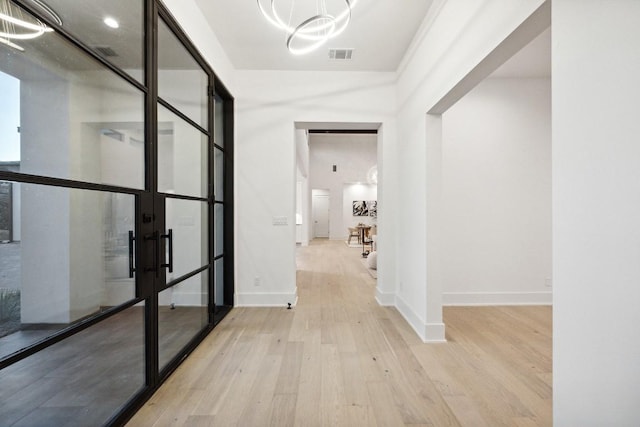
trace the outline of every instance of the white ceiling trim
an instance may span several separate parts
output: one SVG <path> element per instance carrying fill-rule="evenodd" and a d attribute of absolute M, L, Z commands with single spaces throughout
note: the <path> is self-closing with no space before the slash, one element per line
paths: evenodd
<path fill-rule="evenodd" d="M 447 0 L 434 0 L 425 18 L 422 22 L 410 44 L 406 50 L 396 70 L 399 76 L 404 71 L 414 54 L 417 48 L 432 28 L 433 24 L 440 14 Z"/>
<path fill-rule="evenodd" d="M 378 130 L 383 123 L 378 122 L 295 122 L 295 129 L 318 130 Z"/>

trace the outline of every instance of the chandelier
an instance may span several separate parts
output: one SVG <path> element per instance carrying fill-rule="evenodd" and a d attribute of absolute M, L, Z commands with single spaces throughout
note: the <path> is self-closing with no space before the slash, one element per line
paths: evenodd
<path fill-rule="evenodd" d="M 292 54 L 300 55 L 308 53 L 320 47 L 330 39 L 336 37 L 344 31 L 350 22 L 352 9 L 359 0 L 314 0 L 257 0 L 259 9 L 268 22 L 286 33 L 286 46 Z M 282 18 L 287 15 L 287 22 Z M 288 2 L 288 8 L 284 6 Z"/>
<path fill-rule="evenodd" d="M 36 38 L 42 35 L 46 32 L 52 32 L 53 30 L 38 19 L 22 11 L 22 9 L 14 5 L 8 0 L 0 0 L 0 43 L 4 44 L 21 51 L 25 51 L 22 47 L 15 43 L 16 40 L 27 40 Z M 55 22 L 62 26 L 62 22 L 58 15 L 40 0 L 30 0 L 37 6 L 46 13 L 50 15 Z"/>

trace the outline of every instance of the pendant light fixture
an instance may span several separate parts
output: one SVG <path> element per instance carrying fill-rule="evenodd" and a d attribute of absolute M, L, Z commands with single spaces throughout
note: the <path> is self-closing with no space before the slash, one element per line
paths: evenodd
<path fill-rule="evenodd" d="M 47 32 L 52 32 L 53 30 L 38 19 L 30 16 L 29 14 L 23 12 L 22 9 L 14 5 L 8 0 L 0 0 L 0 43 L 4 44 L 21 51 L 25 51 L 22 47 L 15 43 L 14 40 L 27 40 L 36 38 Z M 32 0 L 30 1 L 46 13 L 50 15 L 53 20 L 61 26 L 62 22 L 58 15 L 40 0 Z"/>
<path fill-rule="evenodd" d="M 330 39 L 337 36 L 343 32 L 350 22 L 352 9 L 358 1 L 356 0 L 257 0 L 259 9 L 267 21 L 277 28 L 286 32 L 286 45 L 290 52 L 297 55 L 305 54 L 315 50 L 324 44 Z M 282 16 L 288 16 L 286 23 Z"/>

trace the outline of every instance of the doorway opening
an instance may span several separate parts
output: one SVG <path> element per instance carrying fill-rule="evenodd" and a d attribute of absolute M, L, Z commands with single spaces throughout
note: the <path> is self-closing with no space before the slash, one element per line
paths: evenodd
<path fill-rule="evenodd" d="M 526 305 L 551 303 L 551 101 L 550 56 L 551 36 L 549 28 L 535 38 L 517 54 L 442 114 L 442 209 L 440 229 L 443 305 Z"/>
<path fill-rule="evenodd" d="M 370 276 L 377 280 L 378 212 L 383 206 L 378 201 L 378 174 L 378 155 L 382 146 L 379 123 L 296 123 L 296 133 L 297 171 L 296 196 L 297 238 L 298 252 L 303 252 L 308 245 L 340 245 L 346 248 L 346 253 L 353 257 L 357 266 L 365 275 L 368 270 Z M 298 261 L 297 267 L 299 273 L 302 267 Z"/>

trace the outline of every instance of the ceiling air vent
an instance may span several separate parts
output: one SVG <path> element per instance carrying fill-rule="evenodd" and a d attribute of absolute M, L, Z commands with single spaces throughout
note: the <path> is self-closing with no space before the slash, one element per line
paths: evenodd
<path fill-rule="evenodd" d="M 333 60 L 351 60 L 352 58 L 353 50 L 355 49 L 350 48 L 348 49 L 330 49 L 329 52 L 329 58 Z"/>
<path fill-rule="evenodd" d="M 103 56 L 106 57 L 113 57 L 118 56 L 117 54 L 111 47 L 107 46 L 94 46 L 94 49 Z"/>

